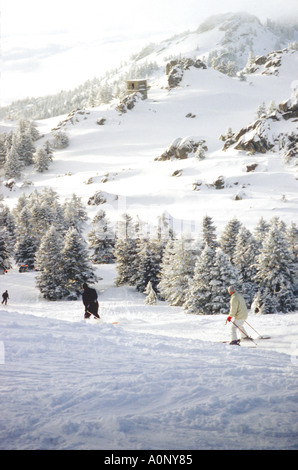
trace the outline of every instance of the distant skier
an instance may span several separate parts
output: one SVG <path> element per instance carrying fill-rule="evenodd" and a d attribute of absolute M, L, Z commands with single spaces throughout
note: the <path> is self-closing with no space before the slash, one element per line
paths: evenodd
<path fill-rule="evenodd" d="M 2 304 L 7 305 L 7 300 L 9 299 L 9 295 L 7 289 L 2 295 Z"/>
<path fill-rule="evenodd" d="M 228 291 L 231 296 L 230 305 L 230 312 L 228 317 L 226 321 L 231 322 L 231 340 L 230 344 L 239 344 L 240 340 L 244 340 L 251 339 L 248 335 L 243 325 L 246 320 L 248 316 L 248 311 L 243 297 L 240 293 L 236 292 L 234 286 L 229 286 Z M 240 339 L 237 339 L 237 330 L 240 334 Z"/>
<path fill-rule="evenodd" d="M 97 293 L 95 289 L 91 288 L 85 283 L 84 282 L 83 287 L 84 291 L 82 295 L 82 300 L 85 307 L 85 314 L 84 316 L 87 320 L 92 315 L 93 315 L 97 318 L 101 318 L 100 317 L 98 313 L 99 305 L 97 299 Z"/>

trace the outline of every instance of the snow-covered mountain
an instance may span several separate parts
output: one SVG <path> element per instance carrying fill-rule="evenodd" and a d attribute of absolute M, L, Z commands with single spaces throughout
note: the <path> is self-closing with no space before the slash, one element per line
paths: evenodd
<path fill-rule="evenodd" d="M 152 42 L 131 56 L 130 61 L 122 62 L 115 70 L 108 70 L 103 76 L 93 78 L 72 90 L 63 90 L 55 95 L 20 100 L 0 109 L 0 118 L 12 117 L 14 119 L 22 117 L 36 119 L 51 117 L 69 112 L 73 109 L 91 106 L 109 102 L 114 97 L 118 98 L 125 93 L 125 80 L 131 78 L 157 77 L 164 74 L 165 66 L 170 60 L 185 57 L 196 59 L 200 59 L 220 71 L 233 76 L 245 67 L 250 56 L 260 56 L 287 47 L 298 40 L 298 26 L 280 24 L 267 20 L 266 24 L 262 24 L 256 16 L 245 13 L 229 13 L 213 16 L 199 25 L 196 31 L 179 32 L 172 37 L 157 43 Z M 100 60 L 97 56 L 94 60 Z"/>
<path fill-rule="evenodd" d="M 134 60 L 155 60 L 161 64 L 170 57 L 177 57 L 177 55 L 199 58 L 206 61 L 215 58 L 219 61 L 230 61 L 235 62 L 238 69 L 244 68 L 250 52 L 254 55 L 262 55 L 274 50 L 280 49 L 286 47 L 289 42 L 296 41 L 298 37 L 298 30 L 295 28 L 278 27 L 269 21 L 266 25 L 261 23 L 256 16 L 245 13 L 228 13 L 223 15 L 214 15 L 201 24 L 196 31 L 190 32 L 186 32 L 164 41 L 158 45 L 151 44 L 151 47 L 146 48 L 137 55 Z"/>
<path fill-rule="evenodd" d="M 50 302 L 41 297 L 35 283 L 36 272 L 20 273 L 16 267 L 0 277 L 0 289 L 10 291 L 9 305 L 1 305 L 0 372 L 4 379 L 0 400 L 1 410 L 0 449 L 211 449 L 297 449 L 297 313 L 250 316 L 248 329 L 255 341 L 251 349 L 214 343 L 230 339 L 224 315 L 191 315 L 162 301 L 145 306 L 143 293 L 128 285 L 115 286 L 115 265 L 96 265 L 96 271 L 100 279 L 97 285 L 102 322 L 84 321 L 81 300 Z M 287 224 L 297 221 L 298 197 L 297 174 L 297 86 L 298 52 L 293 43 L 298 32 L 279 29 L 273 24 L 262 25 L 253 15 L 228 15 L 210 18 L 195 32 L 181 34 L 158 45 L 152 45 L 134 57 L 132 63 L 122 67 L 110 80 L 121 80 L 124 88 L 131 71 L 146 70 L 145 64 L 156 63 L 148 77 L 148 96 L 146 100 L 137 92 L 103 105 L 83 106 L 82 101 L 69 99 L 74 108 L 65 114 L 35 121 L 41 137 L 33 143 L 37 148 L 63 140 L 63 148 L 55 148 L 48 170 L 39 173 L 33 164 L 23 167 L 20 177 L 9 178 L 5 175 L 7 158 L 1 146 L 0 156 L 1 207 L 15 208 L 21 196 L 51 188 L 62 203 L 75 193 L 81 199 L 89 217 L 85 226 L 85 233 L 90 230 L 91 221 L 101 208 L 114 224 L 125 212 L 147 224 L 146 231 L 155 229 L 158 217 L 165 213 L 177 234 L 190 231 L 196 236 L 200 233 L 202 217 L 212 216 L 218 235 L 234 216 L 252 231 L 262 217 L 268 221 L 277 216 Z M 238 74 L 221 73 L 219 61 L 225 58 L 237 64 Z M 3 119 L 0 124 L 1 135 L 16 131 L 18 122 Z M 84 99 L 90 104 L 89 88 Z M 262 334 L 272 337 L 263 341 Z"/>
<path fill-rule="evenodd" d="M 207 65 L 200 59 L 190 59 L 170 60 L 162 76 L 153 77 L 149 80 L 148 99 L 142 100 L 139 94 L 128 95 L 120 104 L 119 99 L 108 105 L 76 110 L 67 115 L 37 122 L 39 130 L 43 137 L 36 141 L 36 146 L 42 146 L 46 140 L 53 141 L 55 133 L 63 131 L 69 137 L 69 145 L 66 149 L 55 150 L 53 162 L 48 171 L 40 174 L 31 166 L 25 168 L 21 179 L 16 181 L 12 190 L 4 185 L 2 191 L 9 206 L 13 207 L 21 194 L 51 186 L 62 198 L 69 198 L 73 192 L 82 197 L 91 218 L 98 208 L 94 203 L 94 197 L 102 193 L 107 201 L 102 207 L 114 223 L 125 210 L 149 223 L 155 223 L 157 217 L 166 210 L 185 230 L 199 225 L 203 216 L 207 214 L 213 218 L 220 231 L 229 217 L 237 216 L 251 228 L 255 226 L 261 214 L 267 219 L 277 216 L 283 218 L 288 223 L 295 220 L 297 211 L 297 183 L 295 171 L 296 133 L 297 128 L 295 114 L 289 119 L 274 120 L 274 134 L 281 139 L 289 135 L 294 139 L 292 157 L 284 161 L 284 145 L 267 147 L 265 152 L 252 152 L 250 148 L 238 150 L 219 140 L 229 132 L 236 133 L 256 120 L 259 106 L 269 107 L 274 101 L 276 106 L 290 99 L 295 101 L 298 51 L 286 49 L 274 54 L 279 59 L 273 63 L 270 54 L 254 58 L 258 66 L 251 66 L 251 73 L 245 72 L 244 77 L 230 77 Z M 199 144 L 204 144 L 205 158 L 198 160 L 194 154 Z M 267 120 L 262 126 L 262 131 L 273 137 Z M 2 129 L 8 131 L 15 124 L 8 121 L 2 123 Z M 215 183 L 219 178 L 225 182 L 219 191 Z M 247 169 L 252 163 L 257 164 L 255 171 L 248 173 Z M 170 82 L 173 73 L 179 76 L 177 82 Z M 171 151 L 179 144 L 179 151 Z M 210 27 L 204 34 L 216 29 Z M 217 24 L 216 32 L 222 32 Z"/>

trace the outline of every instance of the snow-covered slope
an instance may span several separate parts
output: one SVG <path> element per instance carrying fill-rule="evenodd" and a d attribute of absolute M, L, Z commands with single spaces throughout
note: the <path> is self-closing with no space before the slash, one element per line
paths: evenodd
<path fill-rule="evenodd" d="M 236 63 L 239 69 L 243 68 L 247 61 L 250 51 L 255 55 L 262 55 L 274 50 L 288 46 L 289 42 L 297 40 L 298 36 L 298 31 L 293 28 L 290 32 L 285 31 L 286 28 L 278 28 L 271 24 L 262 24 L 256 16 L 243 12 L 238 13 L 228 13 L 221 15 L 215 15 L 209 18 L 201 24 L 196 31 L 182 33 L 158 44 L 152 44 L 143 49 L 140 53 L 135 55 L 136 62 L 155 61 L 161 64 L 171 57 L 181 56 L 201 58 L 207 60 L 209 56 L 214 57 L 215 52 L 217 57 L 226 61 L 230 60 Z"/>
<path fill-rule="evenodd" d="M 22 274 L 13 269 L 0 278 L 0 289 L 10 291 L 9 304 L 0 308 L 0 373 L 2 377 L 0 449 L 297 449 L 297 313 L 249 317 L 249 322 L 259 333 L 272 336 L 269 340 L 257 340 L 255 332 L 250 330 L 258 345 L 255 349 L 234 347 L 216 342 L 230 339 L 224 316 L 196 316 L 162 302 L 152 306 L 144 305 L 144 296 L 131 287 L 114 285 L 114 266 L 99 266 L 98 273 L 103 279 L 97 286 L 103 324 L 84 323 L 81 301 L 49 302 L 40 298 L 32 272 Z M 219 233 L 234 216 L 252 230 L 262 216 L 268 220 L 278 216 L 288 224 L 297 221 L 298 198 L 296 173 L 292 161 L 285 163 L 278 149 L 252 155 L 231 146 L 224 149 L 220 137 L 231 128 L 235 133 L 255 120 L 257 107 L 263 102 L 279 104 L 289 99 L 294 89 L 298 52 L 284 53 L 276 74 L 263 74 L 264 68 L 252 70 L 243 81 L 223 74 L 209 67 L 184 70 L 178 87 L 169 89 L 167 76 L 164 72 L 149 80 L 148 100 L 136 99 L 134 108 L 121 113 L 116 104 L 86 109 L 36 123 L 43 137 L 36 143 L 37 147 L 52 138 L 57 128 L 67 133 L 71 144 L 65 149 L 56 151 L 48 172 L 38 173 L 29 166 L 11 188 L 1 185 L 5 203 L 12 209 L 21 195 L 51 187 L 63 201 L 75 193 L 86 205 L 90 221 L 99 209 L 104 209 L 108 218 L 115 223 L 125 211 L 154 226 L 160 214 L 167 212 L 172 216 L 176 233 L 189 230 L 199 234 L 202 219 L 206 214 L 212 217 Z M 204 160 L 197 160 L 191 151 L 186 158 L 159 159 L 172 145 L 200 141 L 208 148 Z M 224 39 L 226 33 L 215 20 L 197 33 L 200 38 L 199 53 L 203 56 L 212 43 Z M 176 49 L 171 41 L 176 56 L 193 49 L 195 35 L 180 36 Z M 274 121 L 274 132 L 296 132 L 295 120 Z M 95 194 L 102 194 L 107 201 L 102 205 L 92 205 Z M 1 129 L 6 133 L 16 124 L 3 121 Z M 163 59 L 161 51 L 151 51 L 152 57 Z M 256 53 L 265 54 L 258 39 L 259 49 Z M 260 28 L 253 20 L 251 27 Z M 237 28 L 230 33 L 239 34 Z M 220 180 L 223 185 L 213 185 Z M 169 49 L 163 52 L 169 57 Z"/>
<path fill-rule="evenodd" d="M 100 310 L 104 323 L 84 322 L 81 302 L 49 302 L 37 298 L 33 273 L 10 272 L 0 283 L 8 289 L 11 298 L 8 305 L 0 308 L 1 328 L 0 340 L 1 412 L 0 449 L 100 449 L 113 450 L 131 449 L 135 451 L 158 449 L 169 450 L 260 449 L 297 449 L 297 356 L 298 314 L 253 316 L 247 320 L 261 335 L 270 335 L 272 339 L 260 340 L 253 330 L 249 330 L 258 345 L 253 349 L 216 343 L 229 338 L 229 327 L 225 325 L 225 316 L 190 316 L 176 307 L 168 307 L 163 301 L 154 306 L 145 305 L 143 295 L 128 287 L 115 288 L 113 281 L 115 274 L 113 265 L 99 267 L 99 274 L 103 279 L 98 285 Z"/>
<path fill-rule="evenodd" d="M 297 52 L 287 55 L 281 66 L 279 75 L 269 75 L 253 74 L 245 82 L 229 77 L 211 68 L 204 69 L 192 67 L 184 71 L 182 80 L 177 88 L 169 89 L 167 85 L 167 75 L 151 82 L 147 100 L 138 100 L 133 108 L 125 113 L 120 113 L 115 105 L 83 110 L 64 117 L 39 122 L 39 130 L 45 137 L 36 143 L 40 145 L 47 139 L 51 139 L 58 125 L 69 136 L 70 144 L 67 149 L 55 151 L 54 160 L 48 172 L 39 175 L 31 167 L 24 172 L 24 177 L 33 183 L 26 189 L 22 188 L 22 183 L 18 181 L 14 191 L 4 190 L 7 203 L 12 207 L 23 190 L 27 194 L 34 189 L 41 190 L 44 185 L 51 186 L 62 198 L 69 197 L 73 192 L 82 197 L 86 205 L 95 192 L 102 191 L 108 194 L 108 203 L 103 208 L 112 221 L 116 220 L 126 211 L 148 222 L 155 222 L 157 217 L 166 210 L 176 219 L 185 220 L 185 226 L 200 224 L 202 217 L 207 214 L 211 216 L 220 229 L 233 216 L 239 217 L 250 228 L 255 226 L 261 214 L 267 219 L 277 215 L 288 223 L 295 220 L 297 208 L 297 183 L 292 165 L 285 165 L 278 153 L 257 154 L 253 156 L 233 150 L 223 151 L 219 137 L 231 127 L 234 132 L 254 120 L 257 107 L 264 101 L 268 106 L 271 101 L 278 103 L 289 98 L 294 77 L 293 72 L 298 59 Z M 197 161 L 192 153 L 182 160 L 158 161 L 158 157 L 178 138 L 184 139 L 189 137 L 206 142 L 208 149 L 204 161 Z M 226 180 L 225 188 L 219 191 L 211 186 L 220 176 Z M 246 168 L 253 160 L 258 162 L 258 171 L 247 175 Z M 88 206 L 90 217 L 99 207 Z M 240 190 L 244 196 L 241 201 L 235 199 Z M 101 117 L 105 119 L 104 125 L 96 124 Z M 177 171 L 180 177 L 171 176 Z"/>

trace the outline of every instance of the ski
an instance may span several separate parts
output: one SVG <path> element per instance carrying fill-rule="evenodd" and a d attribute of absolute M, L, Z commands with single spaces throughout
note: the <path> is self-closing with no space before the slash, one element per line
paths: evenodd
<path fill-rule="evenodd" d="M 258 346 L 256 345 L 250 345 L 251 343 L 244 345 L 243 343 L 242 346 L 240 342 L 239 342 L 232 344 L 231 345 L 230 341 L 218 341 L 215 343 L 227 344 L 232 346 L 236 346 L 252 348 L 256 348 Z"/>

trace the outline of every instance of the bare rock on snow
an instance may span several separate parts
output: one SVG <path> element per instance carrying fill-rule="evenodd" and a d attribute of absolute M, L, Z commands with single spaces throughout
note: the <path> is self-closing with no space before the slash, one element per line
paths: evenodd
<path fill-rule="evenodd" d="M 143 99 L 143 98 L 140 92 L 135 92 L 124 97 L 116 108 L 116 110 L 122 113 L 126 113 L 128 109 L 129 110 L 132 110 L 139 101 Z"/>
<path fill-rule="evenodd" d="M 264 154 L 268 151 L 273 151 L 280 152 L 287 163 L 293 158 L 296 158 L 298 153 L 298 139 L 297 132 L 293 131 L 293 124 L 298 120 L 298 96 L 294 93 L 291 98 L 279 104 L 278 109 L 268 116 L 265 115 L 261 117 L 227 138 L 224 135 L 219 138 L 224 141 L 223 151 L 231 147 L 237 150 L 246 152 L 250 154 L 260 153 Z M 281 132 L 277 124 L 283 121 L 289 121 L 289 132 Z"/>
<path fill-rule="evenodd" d="M 172 60 L 166 64 L 166 73 L 168 77 L 168 83 L 170 88 L 174 88 L 178 86 L 182 79 L 184 74 L 184 70 L 188 70 L 192 67 L 203 69 L 207 69 L 206 64 L 199 59 L 195 60 L 188 58 L 183 58 L 179 60 L 178 59 Z"/>
<path fill-rule="evenodd" d="M 189 154 L 195 154 L 195 153 L 200 144 L 206 152 L 208 148 L 204 139 L 200 139 L 196 137 L 186 137 L 184 138 L 179 138 L 174 140 L 171 144 L 160 156 L 155 158 L 156 161 L 164 161 L 174 159 L 179 159 L 179 160 L 188 158 Z"/>

